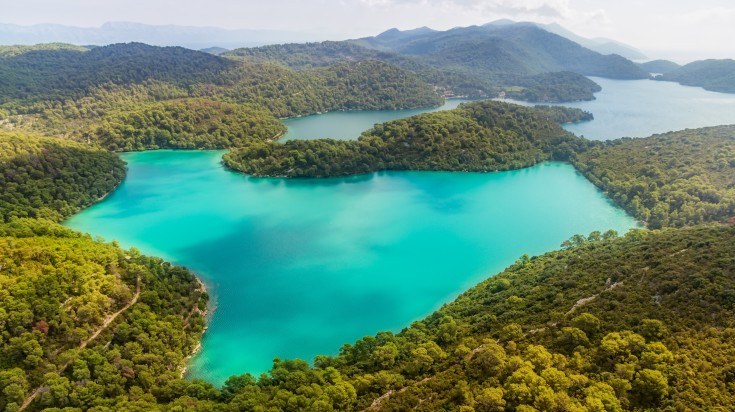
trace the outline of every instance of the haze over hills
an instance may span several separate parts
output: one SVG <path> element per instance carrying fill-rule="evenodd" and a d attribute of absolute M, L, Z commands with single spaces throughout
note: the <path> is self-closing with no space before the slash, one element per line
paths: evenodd
<path fill-rule="evenodd" d="M 631 61 L 618 55 L 602 55 L 565 38 L 531 24 L 519 23 L 494 25 L 461 27 L 445 31 L 437 31 L 425 27 L 404 31 L 390 29 L 376 36 L 352 40 L 315 43 L 283 44 L 239 49 L 224 53 L 223 56 L 250 61 L 284 65 L 297 70 L 330 65 L 342 60 L 355 61 L 374 59 L 381 60 L 418 73 L 426 81 L 443 89 L 447 95 L 460 95 L 474 97 L 496 96 L 501 91 L 508 97 L 535 102 L 558 102 L 594 99 L 594 94 L 601 88 L 584 76 L 596 76 L 617 79 L 646 79 L 650 75 Z"/>
<path fill-rule="evenodd" d="M 212 27 L 203 27 L 168 25 L 152 25 L 130 22 L 108 22 L 98 27 L 79 27 L 54 24 L 40 24 L 29 26 L 0 23 L 0 44 L 15 44 L 26 45 L 57 42 L 81 45 L 101 45 L 133 41 L 162 46 L 180 46 L 195 49 L 214 47 L 226 48 L 251 47 L 269 44 L 293 42 L 306 42 L 327 40 L 328 35 L 296 31 L 243 29 L 235 30 Z M 646 56 L 636 48 L 611 39 L 601 38 L 589 39 L 578 35 L 557 24 L 523 23 L 534 25 L 547 31 L 564 37 L 601 54 L 617 54 L 632 60 L 645 60 Z M 402 34 L 424 34 L 436 31 L 427 27 L 422 27 L 417 29 L 400 31 L 392 29 L 383 33 L 398 32 Z M 484 26 L 505 26 L 519 23 L 504 19 L 488 23 Z"/>
<path fill-rule="evenodd" d="M 300 41 L 298 42 L 325 40 L 325 36 L 311 33 L 274 30 L 254 30 L 248 29 L 232 30 L 214 27 L 202 27 L 167 25 L 151 25 L 129 22 L 108 22 L 99 27 L 78 27 L 53 24 L 42 24 L 27 26 L 0 23 L 0 43 L 8 45 L 16 44 L 25 45 L 56 42 L 80 45 L 103 45 L 128 42 L 141 42 L 152 45 L 165 46 L 179 46 L 195 49 L 200 49 L 217 46 L 226 48 L 249 47 L 267 44 Z"/>
<path fill-rule="evenodd" d="M 529 75 L 557 71 L 571 71 L 579 74 L 620 79 L 640 79 L 649 77 L 646 73 L 630 61 L 618 55 L 603 55 L 583 47 L 572 41 L 531 24 L 518 23 L 457 28 L 446 31 L 415 30 L 403 32 L 392 30 L 373 37 L 360 39 L 355 42 L 364 46 L 414 56 L 418 56 L 436 66 L 445 67 L 457 67 L 487 73 L 503 72 Z"/>
<path fill-rule="evenodd" d="M 692 62 L 675 70 L 665 72 L 659 80 L 674 81 L 684 85 L 703 87 L 708 90 L 729 93 L 735 93 L 735 60 L 729 59 L 710 59 Z"/>
<path fill-rule="evenodd" d="M 647 56 L 641 51 L 633 46 L 622 43 L 612 39 L 600 37 L 590 39 L 578 35 L 556 23 L 544 24 L 532 22 L 519 23 L 534 25 L 547 31 L 569 39 L 589 49 L 604 55 L 611 54 L 617 54 L 631 60 L 646 60 Z M 517 22 L 507 19 L 500 19 L 486 24 L 485 26 L 500 26 L 518 24 Z"/>
<path fill-rule="evenodd" d="M 374 37 L 350 41 L 290 44 L 224 51 L 225 43 L 187 46 L 208 51 L 130 43 L 87 48 L 76 45 L 0 46 L 0 130 L 0 161 L 0 410 L 196 410 L 203 411 L 272 410 L 568 411 L 729 410 L 735 397 L 735 125 L 689 130 L 636 139 L 595 142 L 569 134 L 554 122 L 583 120 L 589 113 L 561 108 L 529 108 L 492 101 L 467 103 L 456 109 L 378 124 L 356 141 L 318 140 L 271 142 L 285 131 L 278 117 L 357 109 L 389 109 L 437 106 L 446 92 L 460 89 L 507 93 L 527 99 L 572 100 L 591 96 L 600 87 L 585 76 L 646 80 L 653 68 L 665 68 L 663 79 L 735 93 L 735 60 L 707 60 L 680 67 L 656 60 L 640 66 L 619 55 L 603 55 L 533 24 L 502 23 L 437 31 L 426 27 L 405 31 L 393 29 Z M 537 257 L 522 256 L 510 267 L 397 333 L 379 331 L 312 361 L 274 359 L 272 371 L 257 378 L 249 374 L 231 377 L 220 389 L 200 379 L 183 379 L 182 369 L 203 335 L 208 296 L 191 272 L 54 224 L 108 195 L 123 179 L 127 170 L 115 151 L 163 149 L 230 149 L 224 165 L 255 176 L 338 176 L 379 170 L 486 171 L 521 168 L 550 159 L 567 161 L 615 202 L 652 230 L 636 229 L 618 239 L 614 231 L 572 235 L 559 249 Z M 120 34 L 132 26 L 140 34 L 175 40 L 178 28 L 196 41 L 208 41 L 207 29 L 148 26 L 110 25 L 109 29 Z M 371 298 L 363 307 L 396 311 L 384 300 Z M 287 295 L 279 294 L 263 311 L 280 311 Z M 188 238 L 206 233 L 177 221 Z M 257 238 L 255 243 L 272 252 L 276 243 Z M 326 323 L 308 332 L 318 334 L 335 325 Z M 463 205 L 437 204 L 459 214 Z M 282 224 L 266 230 L 295 234 Z M 501 241 L 525 241 L 508 233 Z M 405 211 L 405 203 L 383 203 Z M 377 243 L 369 253 L 384 253 Z M 319 238 L 311 233 L 295 240 Z M 461 271 L 452 266 L 445 277 Z"/>
<path fill-rule="evenodd" d="M 682 66 L 672 61 L 666 60 L 654 60 L 647 62 L 638 64 L 641 68 L 651 73 L 665 74 L 676 70 Z"/>

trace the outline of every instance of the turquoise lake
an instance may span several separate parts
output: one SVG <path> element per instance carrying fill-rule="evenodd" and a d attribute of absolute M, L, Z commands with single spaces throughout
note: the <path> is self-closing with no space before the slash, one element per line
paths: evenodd
<path fill-rule="evenodd" d="M 222 151 L 156 151 L 122 155 L 129 167 L 127 179 L 105 200 L 65 222 L 69 226 L 156 255 L 194 270 L 207 284 L 215 307 L 199 353 L 191 362 L 188 375 L 220 384 L 231 375 L 249 372 L 257 375 L 270 369 L 273 357 L 310 359 L 319 354 L 335 355 L 341 345 L 386 329 L 395 332 L 425 316 L 471 286 L 503 269 L 523 254 L 536 255 L 556 248 L 572 234 L 611 229 L 623 232 L 637 223 L 614 205 L 567 163 L 547 163 L 519 171 L 484 174 L 471 173 L 391 172 L 336 179 L 275 179 L 253 178 L 227 171 L 221 165 Z M 735 123 L 735 97 L 662 81 L 618 81 L 594 78 L 603 88 L 595 101 L 568 104 L 594 113 L 595 121 L 565 126 L 571 131 L 596 139 L 645 136 L 672 130 Z M 354 138 L 374 124 L 427 111 L 338 112 L 287 120 L 289 138 Z M 462 100 L 449 100 L 443 110 L 458 105 Z"/>
<path fill-rule="evenodd" d="M 194 270 L 206 283 L 216 305 L 199 353 L 190 364 L 189 375 L 220 384 L 230 376 L 247 372 L 258 374 L 270 369 L 273 357 L 311 359 L 318 354 L 335 355 L 341 345 L 383 330 L 397 331 L 428 314 L 463 291 L 514 262 L 521 254 L 537 255 L 556 248 L 572 234 L 611 229 L 623 233 L 637 223 L 614 205 L 567 163 L 547 163 L 519 171 L 496 173 L 391 172 L 336 179 L 276 179 L 252 178 L 227 171 L 220 165 L 222 151 L 155 151 L 122 155 L 130 170 L 124 183 L 103 201 L 67 221 L 66 225 L 161 257 Z"/>

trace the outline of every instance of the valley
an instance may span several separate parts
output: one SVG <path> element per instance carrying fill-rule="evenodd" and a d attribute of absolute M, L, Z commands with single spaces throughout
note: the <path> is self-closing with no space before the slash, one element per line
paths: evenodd
<path fill-rule="evenodd" d="M 177 47 L 156 47 L 138 43 L 81 47 L 62 44 L 0 47 L 0 213 L 0 408 L 7 410 L 204 410 L 464 410 L 711 410 L 732 405 L 734 256 L 735 182 L 735 133 L 731 116 L 732 96 L 653 80 L 642 67 L 619 55 L 603 55 L 535 25 L 501 24 L 446 30 L 387 31 L 377 36 L 337 42 L 277 45 L 227 51 L 218 56 Z M 694 68 L 669 66 L 663 78 L 723 91 L 719 76 L 702 85 Z M 574 109 L 524 106 L 489 100 L 447 102 L 445 96 L 495 97 L 499 95 L 539 103 L 568 103 Z M 298 132 L 307 121 L 314 132 Z"/>

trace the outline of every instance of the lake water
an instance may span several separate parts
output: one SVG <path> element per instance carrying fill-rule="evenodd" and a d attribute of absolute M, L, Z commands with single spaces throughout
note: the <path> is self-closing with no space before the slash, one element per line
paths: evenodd
<path fill-rule="evenodd" d="M 623 81 L 592 77 L 591 79 L 602 87 L 602 91 L 595 94 L 597 100 L 562 104 L 571 107 L 575 107 L 591 112 L 595 117 L 594 121 L 565 125 L 566 129 L 578 135 L 594 140 L 606 140 L 624 137 L 646 137 L 654 134 L 693 128 L 731 124 L 735 124 L 735 95 L 707 91 L 702 88 L 683 86 L 673 82 L 646 80 Z M 527 103 L 515 102 L 526 105 Z"/>
<path fill-rule="evenodd" d="M 67 226 L 120 243 L 193 269 L 206 283 L 216 306 L 200 353 L 191 363 L 188 375 L 220 384 L 231 375 L 269 371 L 273 357 L 310 359 L 319 354 L 335 355 L 341 345 L 383 330 L 397 331 L 441 306 L 481 280 L 503 269 L 523 254 L 536 255 L 557 248 L 561 242 L 576 233 L 613 229 L 623 232 L 637 223 L 616 207 L 567 163 L 547 163 L 523 170 L 498 173 L 389 172 L 339 179 L 277 179 L 251 178 L 224 170 L 220 163 L 221 151 L 154 151 L 122 155 L 129 168 L 127 179 L 107 199 L 66 221 Z"/>
<path fill-rule="evenodd" d="M 590 77 L 602 87 L 602 91 L 595 94 L 597 100 L 562 104 L 571 107 L 576 107 L 593 113 L 596 120 L 563 126 L 569 131 L 592 140 L 606 140 L 624 137 L 646 137 L 654 134 L 685 129 L 730 124 L 735 124 L 735 95 L 707 91 L 701 88 L 682 86 L 677 83 L 648 80 L 614 80 Z M 335 112 L 284 120 L 289 131 L 282 140 L 327 138 L 344 139 L 356 139 L 364 131 L 376 124 L 421 113 L 454 108 L 467 100 L 453 99 L 447 101 L 445 105 L 437 108 L 396 111 L 355 111 Z M 525 105 L 529 104 L 508 99 L 504 101 Z"/>
<path fill-rule="evenodd" d="M 357 139 L 365 131 L 371 128 L 376 124 L 383 123 L 391 120 L 408 117 L 423 113 L 452 109 L 469 100 L 457 99 L 449 99 L 440 107 L 426 109 L 363 111 L 340 111 L 288 119 L 282 121 L 288 128 L 288 133 L 280 140 L 285 141 L 294 139 L 305 140 L 310 140 L 322 138 L 330 138 L 342 140 Z"/>

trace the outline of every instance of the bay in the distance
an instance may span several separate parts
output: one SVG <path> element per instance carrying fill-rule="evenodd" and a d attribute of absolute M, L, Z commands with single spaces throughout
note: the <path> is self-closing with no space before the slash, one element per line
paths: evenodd
<path fill-rule="evenodd" d="M 561 242 L 576 233 L 613 229 L 623 233 L 637 222 L 615 206 L 567 163 L 545 163 L 528 169 L 499 173 L 387 172 L 348 178 L 295 180 L 252 178 L 224 170 L 220 163 L 222 151 L 155 151 L 123 154 L 129 168 L 128 178 L 108 198 L 65 222 L 69 227 L 137 248 L 147 254 L 159 256 L 194 270 L 207 283 L 216 307 L 202 342 L 202 350 L 190 364 L 189 375 L 220 384 L 231 375 L 267 372 L 274 357 L 311 359 L 318 354 L 334 355 L 341 345 L 385 329 L 397 331 L 426 315 L 481 280 L 501 270 L 525 253 L 535 255 L 557 248 Z"/>
<path fill-rule="evenodd" d="M 450 110 L 469 100 L 459 99 L 447 99 L 442 106 L 433 108 L 397 110 L 378 110 L 338 111 L 308 116 L 285 119 L 283 123 L 288 127 L 288 132 L 280 141 L 296 139 L 301 140 L 310 140 L 324 138 L 330 138 L 340 140 L 346 140 L 357 139 L 365 131 L 371 128 L 376 124 L 429 112 L 444 110 Z"/>
<path fill-rule="evenodd" d="M 735 124 L 735 95 L 708 91 L 698 87 L 683 86 L 677 83 L 651 80 L 615 80 L 594 77 L 590 78 L 602 87 L 602 91 L 595 94 L 596 100 L 566 103 L 560 105 L 579 108 L 592 113 L 595 117 L 593 121 L 564 125 L 565 129 L 591 140 L 609 140 L 624 137 L 645 137 L 656 134 L 687 129 L 731 124 Z"/>
<path fill-rule="evenodd" d="M 685 129 L 731 124 L 735 124 L 735 95 L 708 91 L 698 87 L 683 86 L 678 83 L 648 80 L 615 80 L 592 77 L 595 82 L 601 85 L 602 91 L 595 94 L 596 100 L 566 103 L 560 105 L 579 108 L 593 113 L 595 119 L 591 121 L 565 125 L 565 129 L 592 140 L 607 140 L 625 137 L 646 137 L 654 134 Z M 299 139 L 307 140 L 320 138 L 355 139 L 375 124 L 427 112 L 452 109 L 468 100 L 450 99 L 443 106 L 435 108 L 392 111 L 341 111 L 283 120 L 289 130 L 282 140 Z M 510 103 L 529 105 L 534 104 L 506 99 Z"/>

